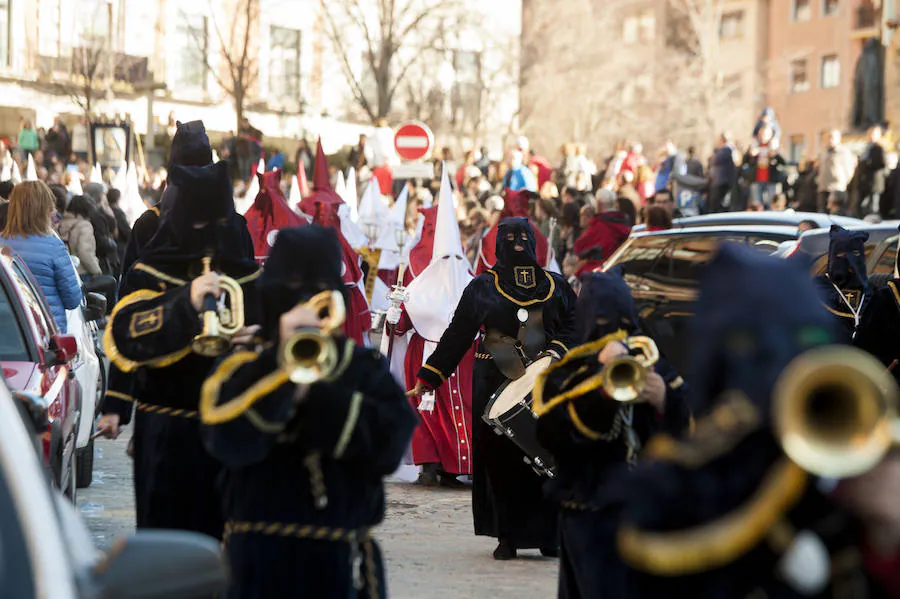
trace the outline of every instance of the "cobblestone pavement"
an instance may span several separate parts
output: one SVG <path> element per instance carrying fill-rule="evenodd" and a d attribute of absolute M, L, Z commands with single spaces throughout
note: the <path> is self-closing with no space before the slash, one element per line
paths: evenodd
<path fill-rule="evenodd" d="M 375 533 L 386 555 L 390 597 L 394 599 L 549 599 L 555 596 L 557 560 L 540 557 L 536 551 L 520 551 L 521 559 L 509 562 L 496 562 L 490 556 L 495 544 L 492 539 L 473 536 L 469 492 L 465 490 L 424 489 L 407 484 L 391 483 L 388 487 L 387 518 Z M 124 435 L 118 441 L 97 440 L 94 481 L 90 487 L 79 492 L 78 505 L 97 545 L 104 548 L 120 537 L 133 533 L 134 505 L 131 478 L 131 463 L 125 452 L 127 441 Z"/>

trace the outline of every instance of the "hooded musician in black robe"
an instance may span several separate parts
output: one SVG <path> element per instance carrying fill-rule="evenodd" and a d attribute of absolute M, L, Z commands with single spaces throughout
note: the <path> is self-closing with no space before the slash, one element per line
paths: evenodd
<path fill-rule="evenodd" d="M 159 229 L 121 284 L 121 298 L 112 313 L 104 337 L 104 347 L 111 361 L 123 372 L 134 373 L 135 404 L 134 463 L 137 521 L 138 528 L 171 528 L 193 530 L 221 538 L 223 524 L 215 482 L 221 468 L 202 448 L 197 410 L 201 387 L 215 360 L 192 353 L 191 341 L 203 329 L 199 309 L 203 289 L 214 290 L 213 274 L 201 278 L 203 257 L 211 257 L 213 271 L 235 278 L 242 285 L 246 326 L 258 323 L 258 297 L 254 283 L 260 271 L 243 242 L 247 225 L 235 212 L 228 164 L 222 162 L 201 167 L 175 166 L 169 174 L 166 203 Z"/>
<path fill-rule="evenodd" d="M 638 403 L 625 404 L 612 400 L 601 388 L 601 362 L 608 354 L 600 351 L 625 337 L 641 335 L 631 292 L 621 276 L 613 272 L 594 272 L 583 276 L 576 312 L 579 347 L 573 348 L 562 361 L 554 364 L 539 378 L 535 391 L 535 410 L 538 414 L 538 439 L 554 456 L 557 476 L 544 485 L 549 497 L 560 505 L 560 564 L 558 596 L 562 599 L 591 599 L 602 596 L 604 572 L 597 563 L 616 559 L 614 547 L 602 533 L 605 515 L 597 498 L 605 492 L 605 485 L 610 472 L 636 459 L 642 447 L 655 432 L 662 431 L 678 434 L 688 427 L 690 418 L 686 398 L 687 387 L 675 369 L 662 356 L 655 365 Z"/>
<path fill-rule="evenodd" d="M 385 504 L 382 478 L 398 468 L 417 421 L 409 404 L 378 351 L 357 346 L 344 336 L 333 337 L 341 359 L 335 371 L 326 378 L 307 386 L 294 384 L 278 363 L 282 331 L 293 330 L 298 304 L 325 290 L 343 293 L 341 248 L 333 230 L 312 225 L 280 230 L 261 279 L 264 344 L 256 351 L 237 351 L 224 360 L 204 385 L 201 409 L 206 447 L 227 468 L 225 490 L 226 546 L 233 577 L 228 599 L 337 598 L 387 597 L 381 553 L 368 532 L 384 518 Z M 306 311 L 314 323 L 317 316 Z"/>
<path fill-rule="evenodd" d="M 101 419 L 99 428 L 107 431 L 108 436 L 117 437 L 119 427 L 130 424 L 134 399 L 134 374 L 124 372 L 111 362 L 108 378 L 107 390 L 99 410 L 105 416 L 113 415 L 117 418 L 111 422 L 106 418 Z M 176 132 L 172 140 L 167 170 L 171 171 L 176 166 L 203 166 L 212 163 L 212 149 L 202 120 L 185 123 L 176 122 Z M 120 287 L 131 267 L 141 255 L 144 249 L 156 233 L 159 225 L 161 202 L 146 210 L 135 222 L 125 247 L 122 261 Z"/>
<path fill-rule="evenodd" d="M 818 481 L 785 455 L 773 426 L 773 389 L 786 367 L 807 350 L 833 342 L 835 326 L 801 267 L 736 246 L 724 245 L 703 276 L 693 329 L 694 376 L 691 381 L 691 404 L 696 421 L 691 435 L 660 434 L 651 439 L 640 461 L 632 470 L 615 472 L 608 480 L 600 503 L 607 509 L 603 535 L 616 546 L 621 559 L 596 562 L 603 574 L 604 591 L 594 597 L 710 598 L 865 597 L 852 591 L 856 578 L 856 562 L 843 553 L 850 546 L 844 516 L 819 489 Z"/>
<path fill-rule="evenodd" d="M 564 277 L 544 270 L 536 259 L 534 234 L 526 218 L 508 218 L 501 221 L 498 229 L 495 266 L 474 279 L 465 289 L 450 324 L 432 355 L 419 372 L 415 394 L 438 387 L 455 368 L 477 335 L 482 332 L 473 373 L 473 510 L 475 534 L 496 537 L 501 540 L 493 556 L 498 559 L 510 559 L 516 557 L 516 549 L 539 548 L 548 556 L 557 554 L 557 508 L 541 491 L 543 480 L 524 462 L 521 450 L 507 438 L 499 436 L 481 417 L 493 393 L 509 379 L 521 376 L 524 371 L 522 352 L 528 360 L 534 360 L 547 350 L 561 357 L 567 352 L 574 336 L 574 313 L 576 297 Z"/>
<path fill-rule="evenodd" d="M 895 269 L 893 277 L 882 286 L 871 289 L 871 299 L 867 302 L 861 315 L 861 321 L 852 344 L 877 357 L 892 373 L 896 381 L 900 383 L 900 312 L 900 279 L 897 274 L 898 265 L 895 258 Z M 900 250 L 896 255 L 900 258 Z"/>
<path fill-rule="evenodd" d="M 844 343 L 851 343 L 857 331 L 861 315 L 866 309 L 871 297 L 871 288 L 868 278 L 866 264 L 865 243 L 870 235 L 864 231 L 850 231 L 833 224 L 829 233 L 830 241 L 826 274 L 816 277 L 815 281 L 828 311 L 836 317 L 841 326 L 838 341 Z"/>

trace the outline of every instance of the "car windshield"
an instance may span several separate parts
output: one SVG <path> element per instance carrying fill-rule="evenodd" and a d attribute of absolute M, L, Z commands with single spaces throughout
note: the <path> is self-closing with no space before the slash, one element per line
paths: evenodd
<path fill-rule="evenodd" d="M 30 361 L 27 345 L 23 332 L 7 290 L 1 290 L 0 295 L 0 361 Z"/>

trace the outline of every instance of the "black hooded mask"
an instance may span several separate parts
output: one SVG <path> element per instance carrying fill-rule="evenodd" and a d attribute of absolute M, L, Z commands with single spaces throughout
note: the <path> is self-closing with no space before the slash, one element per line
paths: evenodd
<path fill-rule="evenodd" d="M 526 301 L 547 296 L 553 283 L 551 278 L 537 260 L 535 235 L 527 219 L 522 217 L 501 219 L 498 228 L 496 243 L 497 262 L 491 270 L 496 273 L 498 284 L 501 290 L 518 301 Z M 515 251 L 515 245 L 523 246 L 523 251 Z"/>
<path fill-rule="evenodd" d="M 176 132 L 172 140 L 167 170 L 171 172 L 176 165 L 189 166 L 203 166 L 212 163 L 212 149 L 203 122 L 199 120 L 186 123 L 176 122 Z"/>
<path fill-rule="evenodd" d="M 199 275 L 203 256 L 212 257 L 213 269 L 233 277 L 242 277 L 257 270 L 257 265 L 248 253 L 246 241 L 249 237 L 244 219 L 235 212 L 230 171 L 226 161 L 202 166 L 174 166 L 168 175 L 168 183 L 163 202 L 164 206 L 158 230 L 142 252 L 141 261 L 155 267 L 173 271 L 169 274 L 193 278 Z"/>
<path fill-rule="evenodd" d="M 615 272 L 591 272 L 582 276 L 580 292 L 575 315 L 579 343 L 583 344 L 596 340 L 621 329 L 631 335 L 639 332 L 638 320 L 634 302 L 631 292 L 624 280 Z"/>
<path fill-rule="evenodd" d="M 832 225 L 829 235 L 830 239 L 827 269 L 828 279 L 842 289 L 866 289 L 868 285 L 865 250 L 865 243 L 870 235 L 864 231 L 849 231 L 837 225 Z"/>
<path fill-rule="evenodd" d="M 772 390 L 776 380 L 788 363 L 805 350 L 833 342 L 835 338 L 835 323 L 823 306 L 815 287 L 801 266 L 793 262 L 776 259 L 737 245 L 724 244 L 718 254 L 709 264 L 702 279 L 696 314 L 691 324 L 693 376 L 691 382 L 694 414 L 702 414 L 728 391 L 740 392 L 767 414 Z"/>
<path fill-rule="evenodd" d="M 341 274 L 342 266 L 342 249 L 335 230 L 312 224 L 308 226 L 280 229 L 269 255 L 260 282 L 264 308 L 263 325 L 263 335 L 269 340 L 277 340 L 280 317 L 299 303 L 306 301 L 322 291 L 335 290 L 344 293 L 345 289 Z"/>

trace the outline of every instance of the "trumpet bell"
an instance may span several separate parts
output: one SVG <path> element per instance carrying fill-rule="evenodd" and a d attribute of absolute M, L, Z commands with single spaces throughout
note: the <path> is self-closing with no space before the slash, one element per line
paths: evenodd
<path fill-rule="evenodd" d="M 338 355 L 337 346 L 333 338 L 322 334 L 319 329 L 301 329 L 288 339 L 284 344 L 281 354 L 283 365 L 287 372 L 290 380 L 296 384 L 309 384 L 319 381 L 327 376 L 336 368 L 338 361 Z"/>
<path fill-rule="evenodd" d="M 898 393 L 896 382 L 879 361 L 862 350 L 850 347 L 825 347 L 808 351 L 792 361 L 779 378 L 773 394 L 773 423 L 785 453 L 802 468 L 816 475 L 835 478 L 852 477 L 868 471 L 879 462 L 894 442 Z"/>
<path fill-rule="evenodd" d="M 646 369 L 640 361 L 630 356 L 624 356 L 612 360 L 603 370 L 602 387 L 607 396 L 616 401 L 625 403 L 636 401 L 646 385 L 647 376 Z"/>
<path fill-rule="evenodd" d="M 222 336 L 204 335 L 202 334 L 195 337 L 192 341 L 192 349 L 194 353 L 206 357 L 217 357 L 222 355 L 227 352 L 230 347 L 230 342 L 227 337 Z"/>

